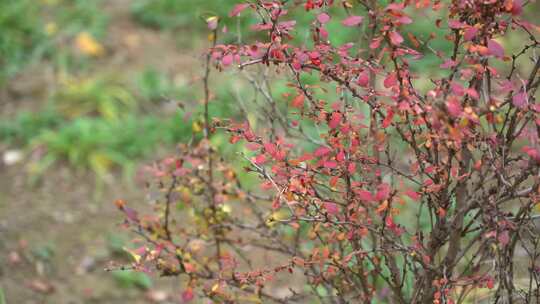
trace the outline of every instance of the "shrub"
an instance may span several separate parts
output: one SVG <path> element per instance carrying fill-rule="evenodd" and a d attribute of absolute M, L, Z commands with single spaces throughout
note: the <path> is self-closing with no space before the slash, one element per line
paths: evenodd
<path fill-rule="evenodd" d="M 0 4 L 0 26 L 2 33 L 0 36 L 0 85 L 3 85 L 6 80 L 18 72 L 25 63 L 34 59 L 45 50 L 39 47 L 44 43 L 46 36 L 42 29 L 43 25 L 38 14 L 38 8 L 30 1 L 26 0 L 22 0 L 15 3 L 10 3 L 10 1 L 2 1 Z"/>
<path fill-rule="evenodd" d="M 144 271 L 155 270 L 163 276 L 182 276 L 187 280 L 181 296 L 186 303 L 196 296 L 220 303 L 271 302 L 286 303 L 469 303 L 488 298 L 495 303 L 538 302 L 538 238 L 534 212 L 540 195 L 537 90 L 539 83 L 540 60 L 537 55 L 539 27 L 522 19 L 522 11 L 532 4 L 516 0 L 494 1 L 348 1 L 314 0 L 295 1 L 261 0 L 237 4 L 229 15 L 252 14 L 259 22 L 251 29 L 262 33 L 266 40 L 229 45 L 220 44 L 217 35 L 222 33 L 218 17 L 207 18 L 213 44 L 208 52 L 204 77 L 205 108 L 204 137 L 184 144 L 177 155 L 164 159 L 149 169 L 156 181 L 150 186 L 156 213 L 142 216 L 122 199 L 115 202 L 125 216 L 125 226 L 137 232 L 143 245 L 132 252 L 134 269 Z M 221 70 L 236 67 L 254 87 L 254 96 L 239 95 L 239 108 L 248 118 L 246 122 L 212 118 L 207 108 L 212 97 L 209 76 L 211 63 Z M 409 31 L 417 19 L 440 15 L 431 25 L 452 46 L 448 52 Z M 230 143 L 244 143 L 247 150 L 231 160 L 218 153 L 211 138 L 222 131 L 230 134 Z M 335 33 L 325 27 L 331 19 L 358 33 L 356 40 L 341 44 L 328 42 Z M 441 62 L 434 76 L 412 71 L 431 51 Z M 303 41 L 295 40 L 295 15 L 310 20 L 311 34 Z M 272 84 L 276 80 L 287 80 L 289 91 L 275 97 Z M 508 35 L 522 35 L 521 45 L 509 47 L 503 43 Z M 242 170 L 253 174 L 251 181 L 240 178 Z M 348 14 L 340 19 L 338 9 Z"/>

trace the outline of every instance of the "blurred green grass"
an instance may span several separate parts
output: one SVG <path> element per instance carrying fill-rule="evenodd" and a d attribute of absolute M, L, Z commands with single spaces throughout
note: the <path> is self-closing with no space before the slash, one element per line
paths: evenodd
<path fill-rule="evenodd" d="M 193 123 L 201 119 L 202 107 L 195 101 L 201 98 L 199 85 L 179 84 L 166 70 L 147 65 L 134 71 L 129 67 L 112 72 L 107 67 L 124 50 L 116 46 L 106 44 L 115 16 L 109 15 L 111 2 L 99 0 L 20 0 L 16 1 L 0 1 L 0 91 L 4 89 L 30 66 L 37 65 L 50 67 L 55 74 L 53 87 L 47 89 L 47 96 L 27 96 L 36 99 L 39 111 L 21 113 L 0 122 L 0 141 L 9 146 L 29 151 L 41 149 L 45 152 L 39 164 L 32 167 L 31 172 L 41 172 L 55 163 L 64 161 L 76 169 L 90 170 L 101 177 L 118 168 L 128 172 L 137 161 L 151 156 L 156 147 L 174 148 L 175 143 L 201 134 L 194 133 Z M 245 13 L 239 18 L 229 18 L 228 13 L 238 0 L 131 0 L 126 10 L 134 26 L 148 29 L 162 39 L 193 40 L 176 51 L 198 53 L 188 48 L 195 45 L 204 47 L 208 44 L 205 17 L 218 14 L 229 32 L 220 35 L 224 42 L 236 41 L 236 31 L 240 30 L 245 38 L 255 20 Z M 211 111 L 217 116 L 224 117 L 239 116 L 235 99 L 231 91 L 238 81 L 238 77 L 215 77 L 216 99 L 211 105 Z M 367 49 L 367 43 L 354 29 L 344 28 L 339 24 L 345 16 L 344 11 L 333 7 L 333 18 L 327 25 L 333 45 L 354 41 L 357 49 Z M 425 40 L 433 33 L 437 37 L 430 43 L 435 49 L 450 52 L 450 45 L 442 35 L 445 30 L 430 26 L 438 16 L 422 16 L 407 28 L 418 37 Z M 309 26 L 316 16 L 316 11 L 285 17 L 299 21 L 294 34 L 296 42 L 310 47 Z M 425 48 L 425 58 L 418 62 L 412 61 L 410 67 L 427 75 L 436 70 L 442 61 Z M 282 100 L 282 93 L 291 92 L 285 81 L 273 81 L 273 94 L 276 100 Z M 228 145 L 224 134 L 214 139 L 219 148 L 232 155 L 236 148 Z M 161 110 L 172 100 L 187 104 L 185 109 Z M 320 92 L 318 97 L 330 100 L 338 100 L 332 87 L 326 93 Z M 317 84 L 319 77 L 315 74 L 304 76 L 307 83 Z M 237 94 L 249 96 L 255 94 L 244 85 Z M 306 131 L 316 135 L 312 126 L 305 125 Z M 287 101 L 279 105 L 282 111 L 287 111 Z"/>

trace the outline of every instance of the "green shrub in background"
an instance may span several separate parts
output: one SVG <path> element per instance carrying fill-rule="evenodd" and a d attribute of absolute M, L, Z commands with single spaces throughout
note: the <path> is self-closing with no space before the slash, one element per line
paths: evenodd
<path fill-rule="evenodd" d="M 43 29 L 43 24 L 42 20 L 39 16 L 39 6 L 32 0 L 24 0 L 10 1 L 2 0 L 0 4 L 0 87 L 4 84 L 6 80 L 15 75 L 25 64 L 34 60 L 46 50 L 46 35 Z"/>
<path fill-rule="evenodd" d="M 63 123 L 57 130 L 45 129 L 31 141 L 31 145 L 45 147 L 46 155 L 43 162 L 49 164 L 66 159 L 72 167 L 83 169 L 88 169 L 102 177 L 109 173 L 114 167 L 120 167 L 130 171 L 135 161 L 151 154 L 161 144 L 170 146 L 180 140 L 189 137 L 191 126 L 189 122 L 183 122 L 179 114 L 171 118 L 165 119 L 150 116 L 142 117 L 130 116 L 118 121 L 111 121 L 101 118 L 89 118 L 85 117 Z"/>
<path fill-rule="evenodd" d="M 200 29 L 207 28 L 204 22 L 197 23 L 193 21 L 205 15 L 212 15 L 227 16 L 228 13 L 238 2 L 234 0 L 205 0 L 203 5 L 199 0 L 186 0 L 182 1 L 172 0 L 135 0 L 132 6 L 132 11 L 136 20 L 147 26 L 162 29 L 172 29 L 190 26 L 192 30 L 194 26 Z"/>
<path fill-rule="evenodd" d="M 58 24 L 62 32 L 71 36 L 83 31 L 88 32 L 98 39 L 103 39 L 107 32 L 109 21 L 109 16 L 103 10 L 104 0 L 47 0 L 52 3 L 50 4 L 52 12 L 51 13 L 52 20 Z"/>
<path fill-rule="evenodd" d="M 116 77 L 105 75 L 98 75 L 80 79 L 68 79 L 64 84 L 52 97 L 53 103 L 57 111 L 67 117 L 71 118 L 75 118 L 83 116 L 97 116 L 112 120 L 117 120 L 122 116 L 136 112 L 137 104 L 129 89 Z"/>
<path fill-rule="evenodd" d="M 27 112 L 21 112 L 12 120 L 4 120 L 0 121 L 0 141 L 12 146 L 26 146 L 37 136 L 44 130 L 50 129 L 53 130 L 59 127 L 64 122 L 64 118 L 58 113 L 50 108 L 46 108 L 38 114 Z"/>
<path fill-rule="evenodd" d="M 60 65 L 66 61 L 66 57 L 71 52 L 71 48 L 66 48 L 66 42 L 73 38 L 79 33 L 83 31 L 91 33 L 96 39 L 102 39 L 107 32 L 108 17 L 101 8 L 102 0 L 44 0 L 40 1 L 32 0 L 2 0 L 0 4 L 0 88 L 17 73 L 21 71 L 27 64 L 38 61 L 45 57 L 50 58 L 56 65 Z"/>
<path fill-rule="evenodd" d="M 137 92 L 143 100 L 153 102 L 176 97 L 178 91 L 171 79 L 164 74 L 160 72 L 153 68 L 147 68 L 139 74 L 136 81 Z"/>

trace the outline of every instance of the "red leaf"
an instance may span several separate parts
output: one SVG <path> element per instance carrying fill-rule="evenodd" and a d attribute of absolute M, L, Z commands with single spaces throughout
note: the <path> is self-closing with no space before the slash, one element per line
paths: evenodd
<path fill-rule="evenodd" d="M 377 38 L 373 39 L 370 43 L 369 47 L 371 48 L 369 49 L 375 49 L 379 48 L 380 44 L 382 40 L 381 38 Z"/>
<path fill-rule="evenodd" d="M 401 44 L 404 40 L 404 39 L 398 32 L 394 31 L 393 31 L 389 33 L 389 37 L 392 44 L 397 46 Z"/>
<path fill-rule="evenodd" d="M 354 174 L 356 170 L 356 164 L 354 163 L 349 163 L 347 170 L 348 170 L 349 174 Z"/>
<path fill-rule="evenodd" d="M 330 20 L 330 16 L 326 13 L 322 13 L 317 16 L 317 20 L 322 24 L 326 24 Z"/>
<path fill-rule="evenodd" d="M 361 72 L 358 77 L 357 84 L 362 87 L 367 87 L 369 83 L 369 75 L 368 71 L 365 70 Z"/>
<path fill-rule="evenodd" d="M 302 109 L 304 105 L 305 96 L 303 94 L 299 94 L 301 95 L 296 96 L 293 100 L 291 104 L 294 108 Z"/>
<path fill-rule="evenodd" d="M 405 190 L 405 194 L 411 198 L 412 200 L 417 201 L 421 198 L 421 195 L 419 194 L 415 191 L 411 190 L 407 190 L 406 192 Z"/>
<path fill-rule="evenodd" d="M 491 54 L 497 57 L 504 57 L 504 50 L 502 46 L 497 42 L 494 40 L 488 40 L 488 49 Z"/>
<path fill-rule="evenodd" d="M 397 77 L 395 72 L 391 73 L 385 78 L 384 83 L 384 87 L 386 88 L 390 88 L 396 85 L 397 83 Z"/>
<path fill-rule="evenodd" d="M 339 124 L 341 121 L 342 116 L 340 112 L 333 112 L 331 116 L 330 122 L 329 123 L 329 127 L 333 129 L 339 126 Z"/>
<path fill-rule="evenodd" d="M 266 158 L 264 154 L 261 154 L 257 156 L 254 159 L 254 163 L 258 165 L 264 164 L 266 162 Z"/>
<path fill-rule="evenodd" d="M 394 117 L 394 112 L 390 109 L 389 111 L 388 109 L 387 115 L 383 121 L 382 124 L 382 128 L 386 128 L 392 123 L 393 115 Z"/>
<path fill-rule="evenodd" d="M 317 157 L 321 157 L 325 155 L 326 155 L 332 151 L 327 147 L 323 146 L 322 146 L 315 150 L 314 155 Z"/>
<path fill-rule="evenodd" d="M 528 155 L 530 157 L 538 161 L 540 161 L 540 154 L 538 150 L 532 147 L 526 146 L 525 145 L 522 149 L 522 151 Z"/>
<path fill-rule="evenodd" d="M 264 147 L 266 151 L 267 152 L 271 155 L 273 155 L 277 153 L 277 149 L 275 145 L 271 143 L 270 144 L 269 142 L 264 144 Z"/>
<path fill-rule="evenodd" d="M 361 190 L 357 191 L 357 194 L 361 201 L 369 202 L 373 201 L 372 193 L 366 190 Z"/>
<path fill-rule="evenodd" d="M 250 4 L 246 3 L 242 3 L 240 4 L 236 4 L 232 10 L 230 11 L 229 16 L 230 17 L 234 17 L 240 15 L 240 13 L 248 7 L 249 7 Z"/>
<path fill-rule="evenodd" d="M 462 111 L 462 107 L 459 99 L 454 97 L 455 98 L 448 98 L 450 99 L 446 102 L 446 106 L 450 115 L 453 117 L 458 117 L 461 115 Z"/>
<path fill-rule="evenodd" d="M 466 41 L 470 41 L 475 38 L 478 31 L 479 30 L 475 27 L 468 27 L 465 31 L 464 36 L 464 38 Z"/>
<path fill-rule="evenodd" d="M 337 162 L 333 161 L 326 161 L 323 163 L 324 167 L 331 169 L 335 169 L 337 166 Z"/>
<path fill-rule="evenodd" d="M 188 287 L 187 289 L 183 291 L 181 297 L 182 297 L 182 301 L 186 303 L 192 301 L 194 299 L 194 295 L 193 291 L 191 287 Z"/>
<path fill-rule="evenodd" d="M 342 23 L 345 26 L 350 27 L 358 25 L 363 22 L 363 17 L 361 16 L 349 16 L 349 17 L 343 20 Z"/>
<path fill-rule="evenodd" d="M 377 187 L 377 192 L 375 196 L 375 200 L 379 200 L 380 201 L 388 199 L 388 198 L 390 194 L 390 187 L 388 184 L 384 183 Z"/>

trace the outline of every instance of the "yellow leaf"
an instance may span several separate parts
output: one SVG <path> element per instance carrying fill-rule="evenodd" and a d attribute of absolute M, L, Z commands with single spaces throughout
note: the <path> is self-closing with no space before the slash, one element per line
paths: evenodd
<path fill-rule="evenodd" d="M 83 54 L 91 56 L 98 57 L 104 54 L 104 49 L 102 45 L 97 41 L 87 32 L 82 32 L 77 35 L 76 40 L 76 46 Z"/>
<path fill-rule="evenodd" d="M 198 121 L 194 121 L 192 124 L 192 128 L 193 132 L 197 133 L 202 131 L 202 127 L 200 123 Z"/>
<path fill-rule="evenodd" d="M 45 26 L 45 31 L 48 36 L 52 36 L 53 35 L 57 32 L 58 28 L 56 23 L 54 22 L 48 22 Z"/>
<path fill-rule="evenodd" d="M 124 247 L 124 251 L 125 251 L 130 254 L 130 255 L 138 265 L 139 261 L 140 263 L 141 257 L 141 256 L 128 249 Z"/>

